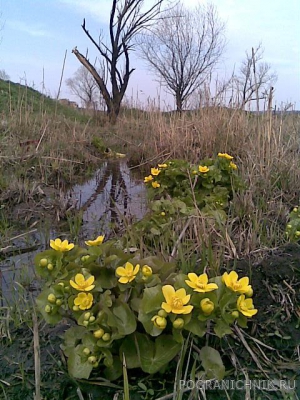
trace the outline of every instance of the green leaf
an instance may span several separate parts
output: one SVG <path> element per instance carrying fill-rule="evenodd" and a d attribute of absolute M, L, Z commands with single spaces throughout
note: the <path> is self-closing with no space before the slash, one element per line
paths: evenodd
<path fill-rule="evenodd" d="M 154 342 L 150 340 L 148 336 L 144 335 L 145 334 L 135 333 L 136 339 L 137 353 L 139 354 L 141 367 L 144 372 L 151 374 L 158 372 L 162 368 L 168 364 L 179 352 L 181 348 L 181 344 L 176 342 L 171 335 L 162 335 L 157 338 Z"/>
<path fill-rule="evenodd" d="M 113 364 L 105 369 L 104 372 L 105 378 L 111 381 L 118 379 L 122 374 L 122 364 L 119 357 L 114 357 L 113 360 Z"/>
<path fill-rule="evenodd" d="M 60 307 L 59 307 L 55 305 L 51 305 L 48 300 L 48 296 L 49 294 L 53 294 L 53 289 L 49 288 L 41 292 L 39 296 L 37 297 L 36 301 L 37 307 L 40 312 L 47 323 L 54 325 L 58 323 L 62 318 L 62 316 L 59 311 L 60 311 Z M 49 313 L 45 311 L 45 307 L 51 307 L 52 311 Z"/>
<path fill-rule="evenodd" d="M 217 321 L 214 327 L 214 330 L 216 334 L 219 338 L 221 338 L 227 334 L 231 334 L 232 332 L 231 328 L 230 327 L 225 321 L 221 319 L 217 319 Z"/>
<path fill-rule="evenodd" d="M 225 368 L 223 363 L 219 352 L 213 348 L 208 346 L 204 346 L 200 351 L 200 360 L 202 361 L 202 365 L 205 371 L 206 375 L 206 379 L 214 379 L 221 380 L 224 378 L 225 374 Z"/>
<path fill-rule="evenodd" d="M 75 348 L 73 348 L 69 350 L 68 362 L 68 370 L 69 374 L 75 378 L 80 379 L 88 379 L 93 368 L 93 367 L 87 360 L 83 361 L 83 358 L 78 354 L 82 352 L 83 348 L 83 345 L 79 345 Z"/>
<path fill-rule="evenodd" d="M 160 309 L 161 305 L 164 300 L 164 298 L 161 285 L 157 285 L 157 286 L 145 289 L 144 292 L 140 308 L 140 312 L 148 314 L 149 313 Z"/>
<path fill-rule="evenodd" d="M 124 335 L 128 335 L 132 333 L 136 330 L 136 319 L 134 314 L 126 303 L 122 303 L 118 301 L 115 303 L 117 304 L 112 307 L 112 311 L 115 317 L 116 327 L 118 331 L 119 334 Z M 108 319 L 108 324 L 110 324 L 109 317 Z"/>
<path fill-rule="evenodd" d="M 123 353 L 125 355 L 126 363 L 126 364 L 129 369 L 134 368 L 139 368 L 141 367 L 140 362 L 136 348 L 135 337 L 135 335 L 130 335 L 123 340 L 122 344 L 119 349 L 120 359 L 124 358 L 123 357 Z"/>
<path fill-rule="evenodd" d="M 185 329 L 189 331 L 195 335 L 199 337 L 203 337 L 206 332 L 206 322 L 202 321 L 199 321 L 198 319 L 193 316 L 191 320 L 185 325 L 184 324 L 184 329 Z"/>

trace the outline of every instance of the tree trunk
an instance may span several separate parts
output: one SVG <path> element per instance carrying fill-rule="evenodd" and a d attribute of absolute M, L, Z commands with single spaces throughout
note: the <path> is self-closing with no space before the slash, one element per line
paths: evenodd
<path fill-rule="evenodd" d="M 182 111 L 183 103 L 181 94 L 180 93 L 176 93 L 176 101 L 177 113 L 178 111 L 181 115 Z"/>

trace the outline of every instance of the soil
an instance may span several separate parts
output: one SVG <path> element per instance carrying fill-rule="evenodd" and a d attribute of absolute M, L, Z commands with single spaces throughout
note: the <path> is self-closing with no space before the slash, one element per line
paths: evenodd
<path fill-rule="evenodd" d="M 246 369 L 249 379 L 269 379 L 273 381 L 285 380 L 296 381 L 296 393 L 300 396 L 300 358 L 299 354 L 300 336 L 300 246 L 296 244 L 290 244 L 268 253 L 261 262 L 254 264 L 249 260 L 237 260 L 234 264 L 239 276 L 249 275 L 254 292 L 253 301 L 259 312 L 248 325 L 248 329 L 238 329 L 245 341 L 240 339 L 238 332 L 217 342 L 228 373 L 227 379 L 246 379 L 242 370 Z M 43 399 L 55 400 L 78 399 L 77 388 L 79 387 L 85 399 L 112 399 L 119 389 L 98 386 L 76 381 L 67 375 L 65 360 L 59 348 L 61 341 L 60 336 L 65 327 L 61 325 L 54 328 L 40 326 L 42 381 L 42 389 Z M 11 341 L 2 333 L 0 352 L 0 399 L 19 400 L 32 399 L 34 388 L 34 369 L 32 332 L 28 325 L 23 325 L 11 331 Z M 167 374 L 147 377 L 136 371 L 130 371 L 131 399 L 156 399 L 171 392 L 176 365 L 171 363 Z M 256 398 L 265 399 L 294 399 L 281 390 L 272 391 L 255 392 Z M 207 398 L 220 400 L 229 398 L 224 391 L 207 391 Z M 228 391 L 231 400 L 245 399 L 245 391 Z M 137 385 L 142 380 L 151 391 L 146 392 Z M 115 384 L 121 389 L 123 384 L 121 380 Z"/>

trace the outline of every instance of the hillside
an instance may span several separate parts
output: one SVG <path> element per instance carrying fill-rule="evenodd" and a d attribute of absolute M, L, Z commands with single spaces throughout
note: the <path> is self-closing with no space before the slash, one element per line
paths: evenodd
<path fill-rule="evenodd" d="M 83 114 L 81 110 L 65 105 L 64 105 L 32 88 L 21 84 L 10 81 L 5 81 L 0 79 L 0 113 L 3 115 L 18 110 L 22 112 L 22 113 L 27 111 L 31 113 L 42 114 L 50 114 L 63 115 L 68 118 L 85 122 L 90 118 L 88 116 Z"/>

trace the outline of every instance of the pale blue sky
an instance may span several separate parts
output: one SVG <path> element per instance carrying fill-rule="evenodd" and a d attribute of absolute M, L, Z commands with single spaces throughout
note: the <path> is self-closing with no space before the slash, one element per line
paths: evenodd
<path fill-rule="evenodd" d="M 106 29 L 112 0 L 0 0 L 1 21 L 3 28 L 0 34 L 2 38 L 0 45 L 0 69 L 4 69 L 10 76 L 13 81 L 20 82 L 26 78 L 28 85 L 34 84 L 38 90 L 42 90 L 43 72 L 46 92 L 54 97 L 58 89 L 65 50 L 68 50 L 64 77 L 64 81 L 72 76 L 80 64 L 70 50 L 76 46 L 84 54 L 88 47 L 90 57 L 93 61 L 97 54 L 80 26 L 85 16 L 88 29 L 97 39 L 100 29 Z M 291 102 L 296 104 L 297 109 L 300 109 L 300 0 L 212 0 L 218 11 L 220 17 L 226 24 L 226 37 L 228 44 L 217 71 L 219 77 L 230 76 L 234 67 L 237 69 L 244 56 L 246 50 L 250 51 L 261 42 L 265 50 L 265 61 L 271 63 L 273 69 L 278 75 L 278 80 L 275 86 L 275 100 L 277 104 Z M 136 98 L 138 92 L 139 101 L 145 101 L 149 97 L 155 98 L 159 90 L 156 83 L 141 61 L 133 58 L 133 67 L 137 69 L 134 73 L 126 96 Z M 183 0 L 189 8 L 205 0 Z M 61 97 L 71 97 L 68 89 L 63 82 Z M 173 106 L 172 99 L 165 96 L 162 91 L 161 99 Z M 154 2 L 150 0 L 145 0 L 150 4 Z"/>

